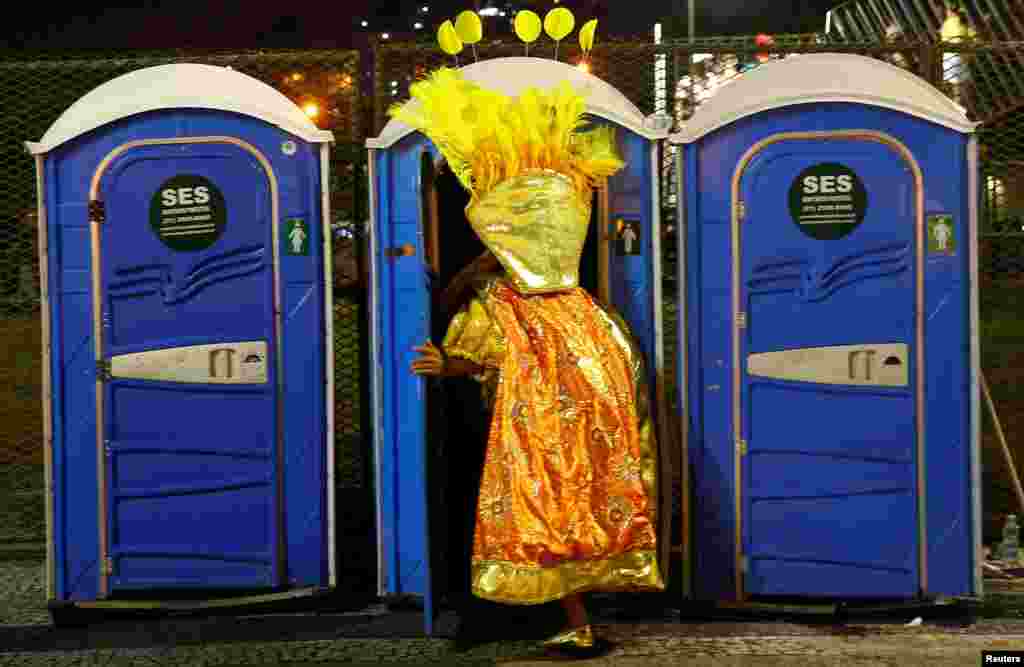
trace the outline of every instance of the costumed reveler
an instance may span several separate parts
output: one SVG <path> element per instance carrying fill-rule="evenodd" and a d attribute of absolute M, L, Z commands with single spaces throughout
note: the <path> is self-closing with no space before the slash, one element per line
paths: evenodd
<path fill-rule="evenodd" d="M 611 127 L 587 128 L 584 96 L 567 82 L 553 91 L 528 90 L 513 98 L 481 87 L 444 67 L 411 87 L 412 103 L 393 107 L 389 114 L 429 136 L 471 197 L 465 213 L 473 229 L 504 271 L 475 280 L 473 297 L 453 316 L 440 350 L 431 343 L 415 349 L 422 354 L 413 364 L 414 373 L 445 376 L 470 375 L 482 383 L 491 418 L 473 540 L 471 590 L 479 598 L 510 604 L 538 604 L 560 599 L 569 616 L 569 629 L 548 641 L 549 645 L 588 647 L 595 641 L 580 594 L 589 591 L 662 591 L 665 586 L 657 555 L 657 445 L 650 415 L 643 356 L 623 319 L 578 286 L 579 263 L 589 224 L 593 187 L 622 168 Z"/>

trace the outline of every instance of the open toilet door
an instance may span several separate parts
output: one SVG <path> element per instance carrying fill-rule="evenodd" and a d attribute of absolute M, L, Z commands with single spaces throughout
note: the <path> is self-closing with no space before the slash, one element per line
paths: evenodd
<path fill-rule="evenodd" d="M 422 601 L 426 634 L 433 634 L 444 577 L 436 576 L 438 555 L 447 551 L 437 541 L 446 538 L 446 528 L 429 511 L 439 477 L 432 480 L 428 405 L 431 381 L 411 374 L 410 365 L 418 355 L 413 349 L 435 335 L 431 312 L 435 282 L 428 248 L 431 235 L 424 203 L 423 154 L 436 155 L 436 150 L 425 136 L 392 120 L 375 139 L 368 140 L 371 195 L 371 359 L 378 532 L 378 592 L 384 598 L 411 597 Z M 668 131 L 650 129 L 643 114 L 619 92 L 606 83 L 567 64 L 533 58 L 503 58 L 476 63 L 462 69 L 466 77 L 513 95 L 530 86 L 553 87 L 564 80 L 589 89 L 588 112 L 599 122 L 614 123 L 627 167 L 608 182 L 600 192 L 598 221 L 601 238 L 599 299 L 614 306 L 630 325 L 646 357 L 652 410 L 657 424 L 661 455 L 660 522 L 662 568 L 666 568 L 670 539 L 670 479 L 663 378 L 660 267 L 660 195 L 658 189 L 658 142 Z"/>
<path fill-rule="evenodd" d="M 423 599 L 426 633 L 432 634 L 434 611 L 428 531 L 427 426 L 427 380 L 411 373 L 410 364 L 417 355 L 413 348 L 423 344 L 431 335 L 431 279 L 425 253 L 421 199 L 421 165 L 424 152 L 431 150 L 429 142 L 422 134 L 410 134 L 386 151 L 371 149 L 369 158 L 371 190 L 371 288 L 370 305 L 372 402 L 378 535 L 378 592 L 384 599 L 410 596 Z"/>

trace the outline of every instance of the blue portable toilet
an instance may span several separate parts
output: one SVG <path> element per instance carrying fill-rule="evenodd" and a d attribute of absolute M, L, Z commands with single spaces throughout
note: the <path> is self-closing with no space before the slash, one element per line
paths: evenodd
<path fill-rule="evenodd" d="M 680 294 L 680 402 L 693 478 L 694 597 L 703 601 L 790 596 L 842 599 L 928 599 L 980 596 L 980 523 L 977 272 L 978 143 L 964 111 L 924 80 L 881 61 L 851 54 L 797 55 L 759 67 L 718 90 L 670 141 L 677 146 L 679 190 Z"/>
<path fill-rule="evenodd" d="M 444 476 L 452 461 L 470 460 L 485 448 L 465 426 L 466 414 L 450 415 L 446 422 L 454 425 L 451 446 L 428 447 L 428 422 L 439 425 L 428 406 L 432 392 L 428 380 L 411 374 L 408 366 L 417 355 L 412 349 L 447 327 L 430 307 L 449 259 L 445 254 L 471 232 L 458 204 L 439 202 L 434 181 L 442 166 L 439 152 L 423 134 L 393 119 L 376 138 L 368 139 L 371 224 L 371 360 L 378 529 L 378 592 L 383 598 L 412 597 L 423 602 L 426 633 L 432 633 L 434 616 L 450 587 L 440 572 L 450 562 L 462 563 L 447 543 L 448 510 L 464 514 L 472 511 L 471 493 L 457 501 L 443 496 L 444 489 L 472 477 L 472 469 Z M 528 87 L 553 88 L 565 80 L 589 93 L 587 110 L 595 122 L 614 124 L 627 166 L 598 193 L 590 241 L 585 248 L 580 283 L 617 308 L 630 324 L 646 355 L 656 408 L 664 397 L 661 313 L 659 161 L 660 141 L 668 135 L 670 119 L 645 115 L 620 92 L 602 80 L 568 64 L 540 58 L 509 57 L 480 61 L 460 69 L 467 79 L 514 97 Z M 661 427 L 663 481 L 669 479 L 666 438 Z M 662 510 L 662 544 L 667 551 L 669 511 Z M 638 237 L 635 247 L 619 239 L 627 227 Z M 662 485 L 662 508 L 669 502 L 668 483 Z M 445 210 L 454 217 L 438 222 L 437 211 Z"/>
<path fill-rule="evenodd" d="M 129 606 L 146 591 L 203 598 L 205 590 L 297 595 L 333 584 L 332 401 L 329 233 L 327 200 L 329 132 L 319 130 L 289 99 L 266 84 L 228 68 L 194 64 L 175 64 L 137 70 L 99 86 L 72 105 L 37 142 L 25 144 L 36 160 L 43 301 L 48 552 L 48 597 L 53 606 Z"/>

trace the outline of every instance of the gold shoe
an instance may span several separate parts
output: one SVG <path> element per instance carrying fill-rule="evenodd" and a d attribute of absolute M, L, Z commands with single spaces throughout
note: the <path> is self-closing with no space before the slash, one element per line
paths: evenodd
<path fill-rule="evenodd" d="M 566 630 L 552 637 L 544 642 L 542 646 L 554 648 L 581 648 L 586 649 L 594 647 L 594 638 L 591 626 L 589 624 L 580 627 Z"/>

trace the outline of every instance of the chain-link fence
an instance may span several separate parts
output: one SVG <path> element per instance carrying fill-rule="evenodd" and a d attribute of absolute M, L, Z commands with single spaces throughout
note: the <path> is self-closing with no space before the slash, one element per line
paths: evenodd
<path fill-rule="evenodd" d="M 0 54 L 0 84 L 4 110 L 0 142 L 0 324 L 0 556 L 42 557 L 45 537 L 43 488 L 42 387 L 39 278 L 34 161 L 25 153 L 22 141 L 40 139 L 51 124 L 76 100 L 104 82 L 134 70 L 162 64 L 188 62 L 227 66 L 266 82 L 309 110 L 320 127 L 335 132 L 331 156 L 331 208 L 335 221 L 335 307 L 336 429 L 339 451 L 337 471 L 340 489 L 363 489 L 366 481 L 362 448 L 363 400 L 361 328 L 364 315 L 363 276 L 356 269 L 362 219 L 366 218 L 365 160 L 361 142 L 365 96 L 359 96 L 359 54 L 351 51 L 151 53 L 121 57 L 115 54 L 79 53 L 33 53 L 30 61 L 24 52 Z"/>

